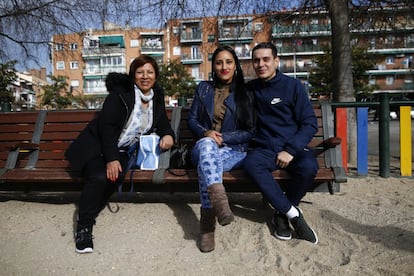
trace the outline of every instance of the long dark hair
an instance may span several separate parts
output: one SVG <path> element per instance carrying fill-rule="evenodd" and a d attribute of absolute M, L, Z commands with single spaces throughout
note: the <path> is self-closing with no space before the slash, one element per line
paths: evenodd
<path fill-rule="evenodd" d="M 231 92 L 234 93 L 236 108 L 236 122 L 239 127 L 243 129 L 250 129 L 253 125 L 253 118 L 252 111 L 253 113 L 252 97 L 251 93 L 247 89 L 246 87 L 243 73 L 239 59 L 233 48 L 226 45 L 224 45 L 217 48 L 214 52 L 212 56 L 212 72 L 213 80 L 216 87 L 218 80 L 214 70 L 214 63 L 216 59 L 218 54 L 223 51 L 227 51 L 232 54 L 233 57 L 236 64 L 236 71 L 233 77 L 232 81 L 232 85 L 235 89 Z"/>

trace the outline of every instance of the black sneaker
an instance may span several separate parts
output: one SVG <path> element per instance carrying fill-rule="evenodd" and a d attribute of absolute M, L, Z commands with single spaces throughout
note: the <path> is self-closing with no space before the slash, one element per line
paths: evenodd
<path fill-rule="evenodd" d="M 273 218 L 272 219 L 272 223 L 274 227 L 274 234 L 276 238 L 283 240 L 290 240 L 292 237 L 291 229 L 289 225 L 289 221 L 286 215 L 276 212 Z"/>
<path fill-rule="evenodd" d="M 76 251 L 78 253 L 92 253 L 93 251 L 93 243 L 92 226 L 88 226 L 84 227 L 80 226 L 77 231 L 75 235 Z"/>
<path fill-rule="evenodd" d="M 294 228 L 298 238 L 306 240 L 314 244 L 318 244 L 318 238 L 314 230 L 310 227 L 309 227 L 304 218 L 302 212 L 299 208 L 297 208 L 299 212 L 299 216 L 289 220 Z"/>

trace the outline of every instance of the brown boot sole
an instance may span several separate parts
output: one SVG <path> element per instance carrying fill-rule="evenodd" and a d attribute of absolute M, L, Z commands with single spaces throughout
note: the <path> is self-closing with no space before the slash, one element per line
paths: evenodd
<path fill-rule="evenodd" d="M 228 225 L 229 224 L 234 221 L 234 215 L 228 215 L 230 216 L 226 216 L 220 219 L 218 219 L 218 223 L 222 226 Z"/>

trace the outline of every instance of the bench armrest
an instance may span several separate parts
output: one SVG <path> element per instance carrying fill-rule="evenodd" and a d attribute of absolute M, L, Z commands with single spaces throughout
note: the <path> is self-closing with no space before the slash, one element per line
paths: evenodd
<path fill-rule="evenodd" d="M 317 146 L 324 148 L 326 150 L 330 148 L 333 148 L 341 144 L 341 138 L 339 137 L 331 137 L 329 138 L 324 140 Z"/>

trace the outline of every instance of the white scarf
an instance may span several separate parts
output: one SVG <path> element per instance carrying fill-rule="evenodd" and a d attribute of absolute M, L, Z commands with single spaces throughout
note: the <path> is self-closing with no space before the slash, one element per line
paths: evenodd
<path fill-rule="evenodd" d="M 118 141 L 118 148 L 127 147 L 133 145 L 139 141 L 139 137 L 144 133 L 145 133 L 152 127 L 153 119 L 153 101 L 154 91 L 151 89 L 148 95 L 144 95 L 140 89 L 136 85 L 134 86 L 135 96 L 135 101 L 134 108 L 128 120 L 128 121 L 121 134 Z M 144 112 L 148 112 L 148 124 L 141 133 L 141 117 Z M 148 109 L 143 110 L 142 106 L 141 101 L 148 103 Z"/>

